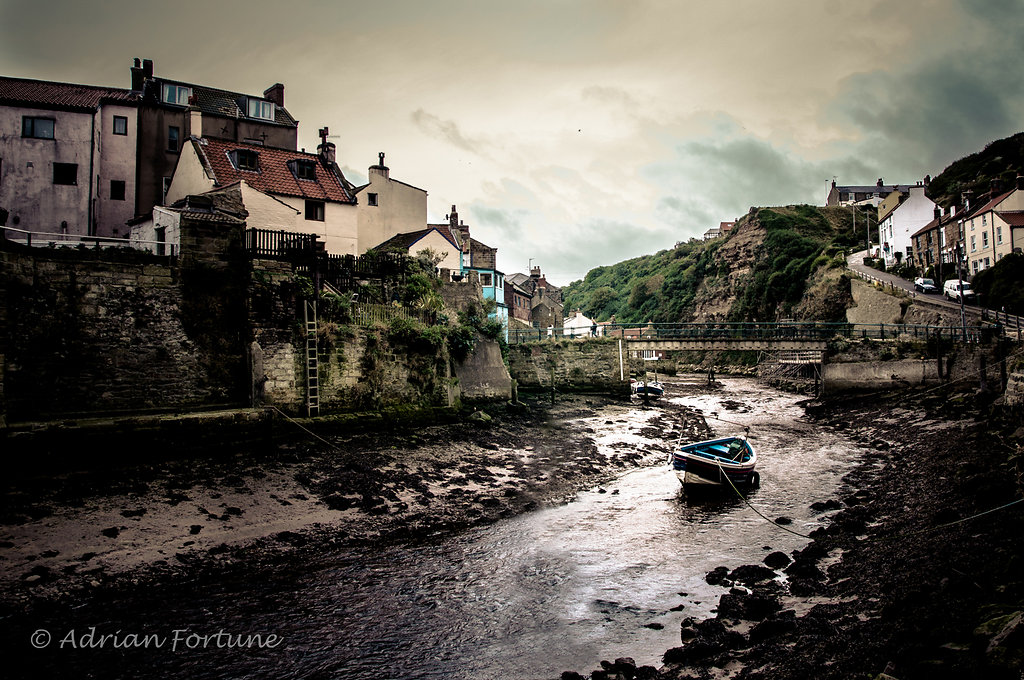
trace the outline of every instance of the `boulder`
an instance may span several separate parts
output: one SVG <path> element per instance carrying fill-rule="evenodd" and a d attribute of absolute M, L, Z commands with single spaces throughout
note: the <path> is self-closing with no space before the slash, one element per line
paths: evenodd
<path fill-rule="evenodd" d="M 764 566 L 760 565 L 743 565 L 735 569 L 729 574 L 728 578 L 734 582 L 746 584 L 750 584 L 762 582 L 770 580 L 776 577 L 775 571 Z"/>
<path fill-rule="evenodd" d="M 769 554 L 764 560 L 765 565 L 772 569 L 780 569 L 785 567 L 791 563 L 791 557 L 780 551 L 776 551 Z"/>

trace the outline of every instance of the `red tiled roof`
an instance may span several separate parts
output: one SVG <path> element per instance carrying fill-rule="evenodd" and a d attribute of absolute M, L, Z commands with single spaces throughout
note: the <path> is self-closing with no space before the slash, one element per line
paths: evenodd
<path fill-rule="evenodd" d="M 102 102 L 113 102 L 130 106 L 136 105 L 139 100 L 138 94 L 124 89 L 73 84 L 4 77 L 0 76 L 0 102 L 7 104 L 16 104 L 51 109 L 62 109 L 84 111 L 95 111 Z"/>
<path fill-rule="evenodd" d="M 970 214 L 965 216 L 965 218 L 969 219 L 986 212 L 993 210 L 1000 203 L 1010 195 L 1014 191 L 1008 191 L 993 198 L 979 208 L 970 212 Z"/>
<path fill-rule="evenodd" d="M 296 151 L 210 138 L 197 139 L 192 137 L 192 142 L 207 169 L 212 175 L 217 186 L 224 186 L 239 181 L 244 181 L 254 188 L 267 193 L 352 204 L 356 202 L 354 197 L 346 190 L 343 178 L 318 155 Z M 230 152 L 239 148 L 258 153 L 258 171 L 239 170 L 234 166 L 229 156 Z M 289 167 L 289 162 L 295 160 L 315 161 L 315 180 L 298 179 Z"/>
<path fill-rule="evenodd" d="M 439 224 L 427 224 L 428 229 L 436 229 L 448 240 L 458 247 L 460 243 L 460 239 L 459 235 L 451 230 L 450 224 L 446 223 Z"/>
<path fill-rule="evenodd" d="M 1024 227 L 1024 211 L 1003 211 L 997 213 L 1001 219 L 1003 219 L 1006 223 L 1012 227 Z"/>

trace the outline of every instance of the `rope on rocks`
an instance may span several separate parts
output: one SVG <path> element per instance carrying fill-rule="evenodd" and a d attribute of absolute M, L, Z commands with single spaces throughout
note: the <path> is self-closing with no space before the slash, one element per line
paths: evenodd
<path fill-rule="evenodd" d="M 299 428 L 314 438 L 322 442 L 336 451 L 343 453 L 342 449 L 341 449 L 333 443 L 316 434 L 288 415 L 275 406 L 269 406 L 270 409 L 274 411 Z"/>
<path fill-rule="evenodd" d="M 966 517 L 919 530 L 895 535 L 867 539 L 863 542 L 877 542 L 903 539 L 939 530 L 967 522 L 998 511 L 1003 510 L 1024 502 L 1024 497 L 1005 504 Z M 725 472 L 720 463 L 716 461 L 722 475 L 739 498 L 752 510 L 763 519 L 778 528 L 801 537 L 813 540 L 812 536 L 803 534 L 776 523 L 755 508 L 739 490 Z"/>

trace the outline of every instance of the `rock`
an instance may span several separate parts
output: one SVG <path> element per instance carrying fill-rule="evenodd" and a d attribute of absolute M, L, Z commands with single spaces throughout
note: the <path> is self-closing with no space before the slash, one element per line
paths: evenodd
<path fill-rule="evenodd" d="M 1020 611 L 1010 615 L 1005 623 L 991 639 L 986 649 L 986 656 L 990 663 L 997 666 L 1007 668 L 1018 668 L 1024 658 L 1024 615 Z"/>
<path fill-rule="evenodd" d="M 118 527 L 111 527 L 104 529 L 100 532 L 103 536 L 111 538 L 115 538 L 119 535 L 119 531 L 120 531 Z"/>
<path fill-rule="evenodd" d="M 468 421 L 480 424 L 488 423 L 492 421 L 491 416 L 479 410 L 475 410 L 474 412 L 470 414 L 467 418 Z"/>
<path fill-rule="evenodd" d="M 189 531 L 190 535 L 197 535 L 202 531 L 203 527 L 202 525 L 191 525 Z"/>
<path fill-rule="evenodd" d="M 586 680 L 585 676 L 582 675 L 574 671 L 565 671 L 560 675 L 560 680 Z"/>
<path fill-rule="evenodd" d="M 706 574 L 705 581 L 710 585 L 724 585 L 727 579 L 729 572 L 728 567 L 720 566 Z"/>
<path fill-rule="evenodd" d="M 871 442 L 871 446 L 877 450 L 887 450 L 892 447 L 890 443 L 880 439 L 876 439 Z"/>
<path fill-rule="evenodd" d="M 43 578 L 38 574 L 34 574 L 27 576 L 24 580 L 25 583 L 34 583 L 39 581 Z"/>
<path fill-rule="evenodd" d="M 749 635 L 750 643 L 756 644 L 768 639 L 787 633 L 794 631 L 796 628 L 796 620 L 789 618 L 771 618 L 762 621 L 751 628 Z"/>
<path fill-rule="evenodd" d="M 728 578 L 734 582 L 746 584 L 757 583 L 770 580 L 776 577 L 776 573 L 773 570 L 761 565 L 743 565 L 735 569 L 729 574 Z"/>
<path fill-rule="evenodd" d="M 790 557 L 781 551 L 776 551 L 769 554 L 763 561 L 765 565 L 772 569 L 780 569 L 786 567 L 792 561 Z"/>
<path fill-rule="evenodd" d="M 817 512 L 823 512 L 841 509 L 842 505 L 838 500 L 831 499 L 824 502 L 819 501 L 811 504 L 810 508 Z"/>
<path fill-rule="evenodd" d="M 768 597 L 758 594 L 734 593 L 728 593 L 721 596 L 718 608 L 718 617 L 739 619 L 753 621 L 761 621 L 783 608 L 776 598 Z"/>
<path fill-rule="evenodd" d="M 773 521 L 780 526 L 790 525 L 794 521 L 790 518 L 785 516 L 780 516 Z"/>
<path fill-rule="evenodd" d="M 650 622 L 644 625 L 644 627 L 654 630 L 662 630 L 664 627 L 664 625 L 658 622 Z"/>

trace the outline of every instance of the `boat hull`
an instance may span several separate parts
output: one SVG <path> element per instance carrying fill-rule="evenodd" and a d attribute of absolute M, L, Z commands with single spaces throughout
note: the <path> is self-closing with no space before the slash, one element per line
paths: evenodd
<path fill-rule="evenodd" d="M 756 455 L 752 446 L 744 439 L 735 437 L 701 442 L 685 446 L 673 453 L 671 464 L 676 475 L 684 486 L 729 486 L 729 482 L 738 487 L 756 487 L 759 483 L 759 474 L 755 471 Z M 730 452 L 729 445 L 737 441 L 736 447 Z"/>

